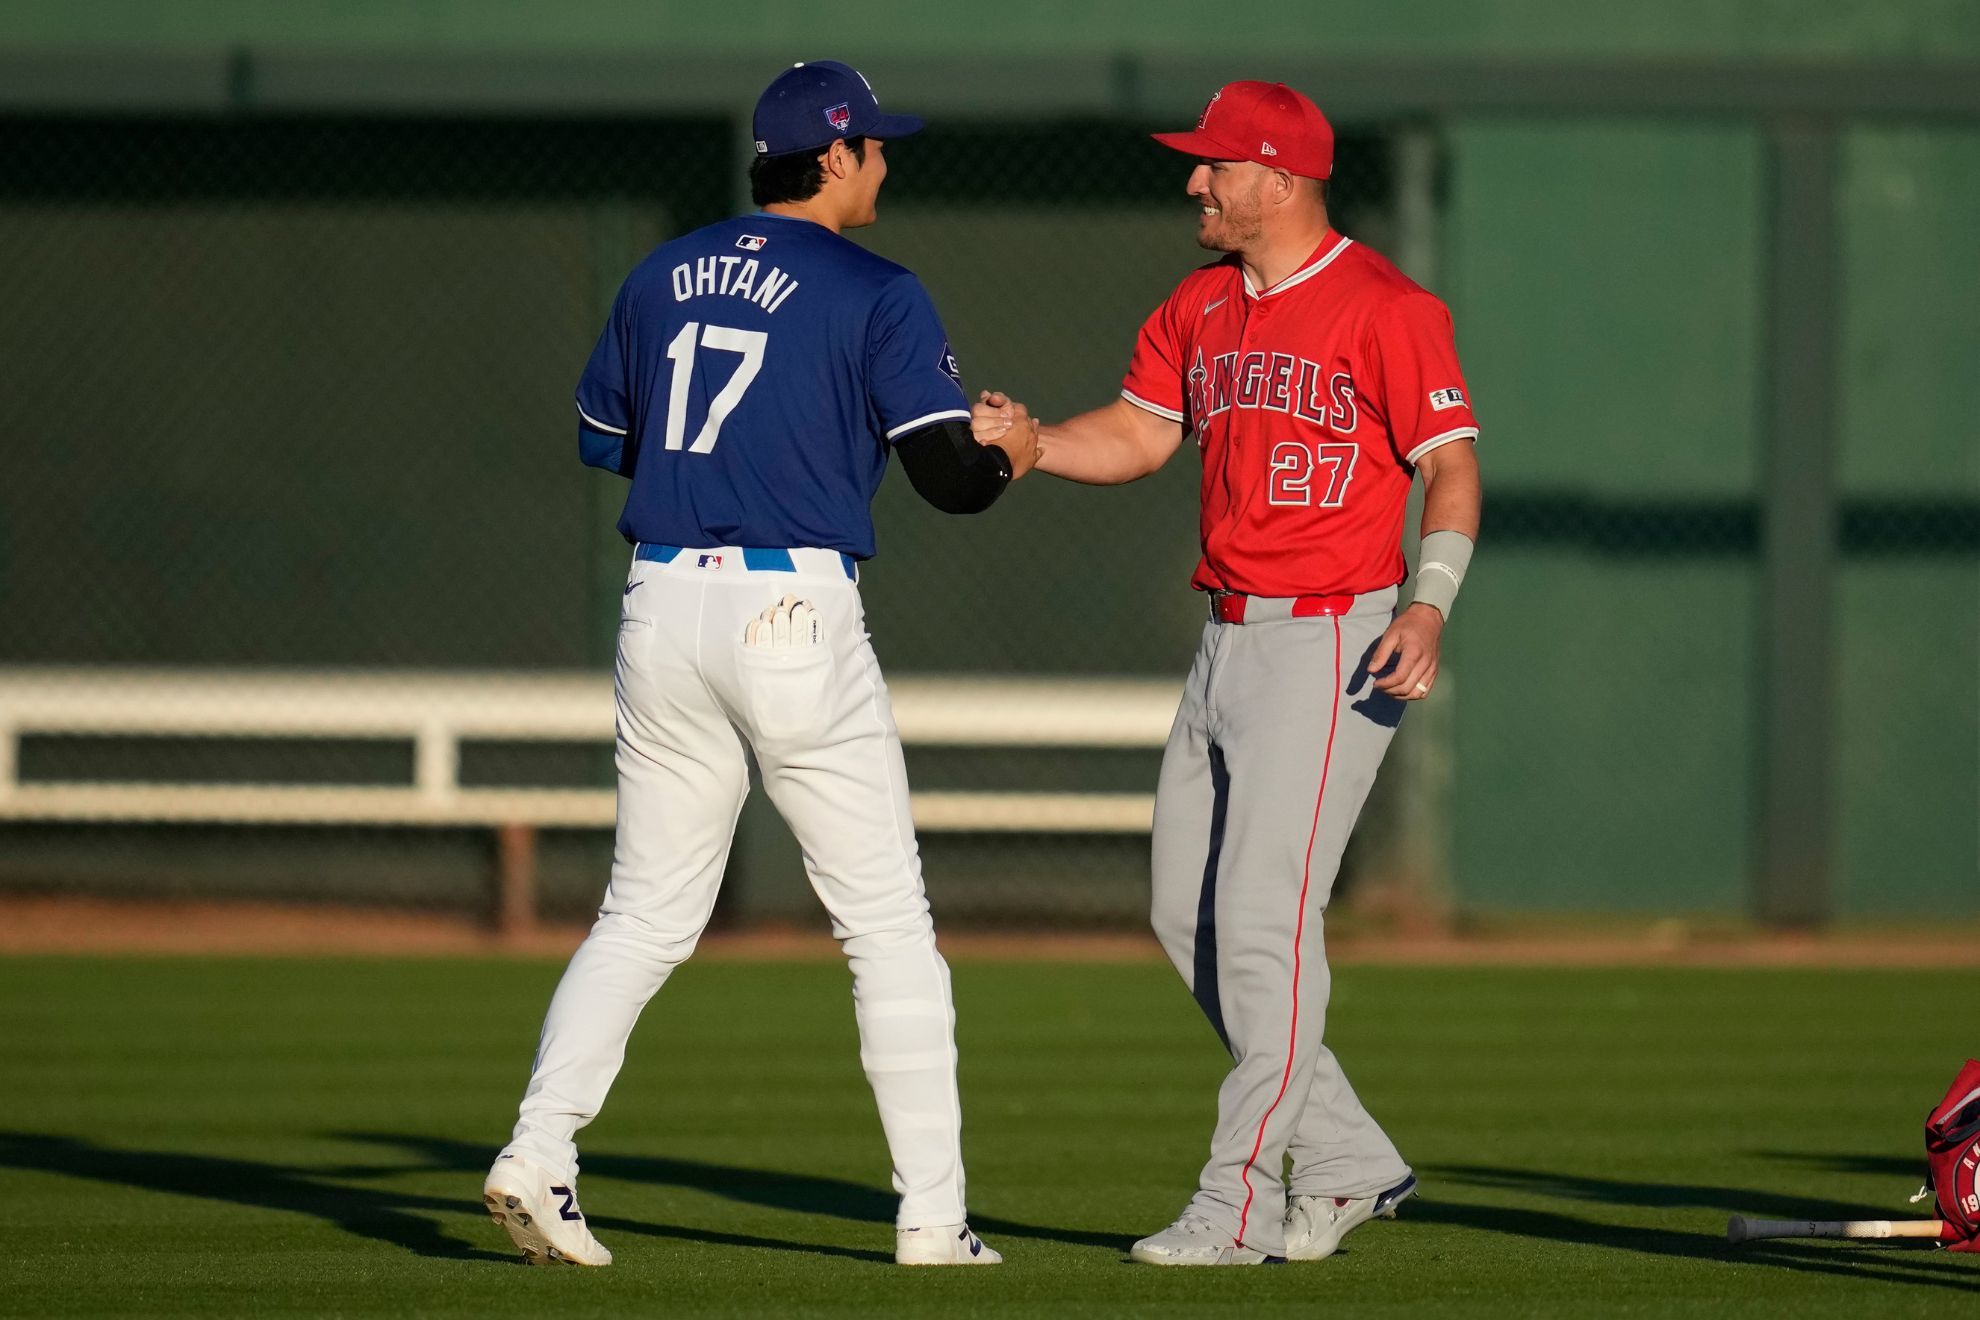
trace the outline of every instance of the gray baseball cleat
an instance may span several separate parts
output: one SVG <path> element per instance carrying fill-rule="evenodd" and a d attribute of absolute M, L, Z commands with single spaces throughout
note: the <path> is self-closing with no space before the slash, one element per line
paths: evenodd
<path fill-rule="evenodd" d="M 912 1266 L 949 1265 L 994 1265 L 1002 1262 L 1001 1255 L 981 1241 L 964 1223 L 934 1227 L 897 1229 L 896 1264 Z"/>
<path fill-rule="evenodd" d="M 612 1255 L 590 1232 L 576 1199 L 573 1180 L 563 1180 L 517 1155 L 505 1153 L 498 1157 L 484 1182 L 483 1201 L 492 1219 L 504 1228 L 530 1265 L 567 1264 L 600 1267 L 612 1264 Z"/>
<path fill-rule="evenodd" d="M 1186 1212 L 1177 1221 L 1161 1231 L 1135 1243 L 1128 1254 L 1131 1260 L 1146 1264 L 1168 1266 L 1205 1266 L 1282 1264 L 1286 1258 L 1246 1247 L 1233 1240 L 1229 1232 L 1218 1228 L 1197 1214 Z"/>
<path fill-rule="evenodd" d="M 1398 1205 L 1417 1190 L 1417 1179 L 1411 1174 L 1400 1183 L 1373 1196 L 1361 1198 L 1295 1195 L 1289 1197 L 1285 1223 L 1286 1255 L 1289 1260 L 1318 1260 L 1333 1255 L 1348 1232 L 1374 1218 L 1394 1219 Z"/>

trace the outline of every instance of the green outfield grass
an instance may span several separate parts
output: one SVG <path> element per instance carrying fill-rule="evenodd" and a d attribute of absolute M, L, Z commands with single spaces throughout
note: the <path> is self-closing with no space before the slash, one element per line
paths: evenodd
<path fill-rule="evenodd" d="M 896 1270 L 885 1152 L 857 1062 L 846 971 L 837 963 L 690 963 L 648 1011 L 607 1114 L 586 1134 L 583 1203 L 619 1263 L 604 1271 L 526 1269 L 479 1209 L 479 1181 L 510 1120 L 557 967 L 546 962 L 1 960 L 0 1313 L 12 1315 L 502 1315 L 867 1314 L 1099 1315 L 1218 1311 L 1248 1316 L 1641 1315 L 1892 1316 L 1980 1312 L 1980 1257 L 1799 1242 L 1728 1250 L 1727 1214 L 1906 1217 L 1921 1167 L 1921 1120 L 1968 1052 L 1980 1052 L 1969 1014 L 1980 979 L 1971 973 L 1349 968 L 1339 973 L 1330 1040 L 1424 1182 L 1401 1220 L 1360 1229 L 1333 1261 L 1281 1268 L 1164 1271 L 1125 1263 L 1124 1247 L 1181 1208 L 1204 1152 L 1220 1058 L 1214 1040 L 1164 966 L 962 963 L 956 966 L 973 1224 L 1009 1258 L 999 1270 Z"/>

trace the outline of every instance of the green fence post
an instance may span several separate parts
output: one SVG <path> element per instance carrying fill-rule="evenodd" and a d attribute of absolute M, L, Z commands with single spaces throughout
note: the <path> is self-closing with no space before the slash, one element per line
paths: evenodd
<path fill-rule="evenodd" d="M 1412 706 L 1395 740 L 1384 771 L 1377 779 L 1357 830 L 1359 865 L 1347 898 L 1350 910 L 1399 929 L 1437 928 L 1447 923 L 1453 906 L 1451 792 L 1453 779 L 1456 676 L 1448 665 L 1441 671 L 1436 696 Z M 1388 136 L 1394 179 L 1392 257 L 1411 279 L 1435 289 L 1439 236 L 1437 183 L 1442 166 L 1442 144 L 1434 124 L 1414 121 L 1396 126 Z M 1413 488 L 1407 508 L 1404 544 L 1413 572 L 1423 498 L 1420 485 Z"/>
<path fill-rule="evenodd" d="M 1836 493 L 1838 334 L 1837 129 L 1833 121 L 1793 116 L 1769 125 L 1770 192 L 1766 450 L 1761 672 L 1762 725 L 1759 847 L 1751 897 L 1754 915 L 1769 926 L 1818 926 L 1830 916 L 1833 785 L 1834 594 L 1836 575 Z"/>

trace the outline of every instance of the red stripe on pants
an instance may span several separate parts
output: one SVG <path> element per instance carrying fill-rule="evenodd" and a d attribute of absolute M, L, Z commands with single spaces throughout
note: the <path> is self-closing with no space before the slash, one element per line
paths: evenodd
<path fill-rule="evenodd" d="M 1240 1223 L 1236 1237 L 1237 1244 L 1242 1245 L 1255 1190 L 1250 1183 L 1250 1173 L 1261 1151 L 1266 1127 L 1288 1089 L 1296 1050 L 1299 1003 L 1299 980 L 1302 966 L 1301 947 L 1303 938 L 1304 910 L 1310 883 L 1311 860 L 1323 804 L 1337 726 L 1341 691 L 1341 634 L 1337 618 L 1334 623 L 1335 643 L 1333 701 L 1328 736 L 1304 864 L 1295 931 L 1291 1021 L 1286 1064 L 1279 1091 L 1260 1123 L 1254 1148 L 1241 1173 L 1247 1194 L 1240 1215 Z"/>

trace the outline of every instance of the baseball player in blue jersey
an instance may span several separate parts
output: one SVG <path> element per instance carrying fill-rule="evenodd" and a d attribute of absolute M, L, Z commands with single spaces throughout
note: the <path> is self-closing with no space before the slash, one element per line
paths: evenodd
<path fill-rule="evenodd" d="M 575 1133 L 599 1113 L 640 1010 L 696 945 L 715 901 L 746 787 L 745 738 L 771 798 L 800 841 L 808 873 L 851 965 L 862 1062 L 876 1098 L 900 1196 L 895 1260 L 903 1264 L 995 1264 L 1001 1259 L 967 1228 L 950 975 L 933 937 L 890 700 L 865 631 L 856 566 L 875 552 L 870 505 L 893 449 L 918 493 L 949 513 L 984 510 L 1036 459 L 1035 428 L 1000 447 L 975 444 L 957 367 L 929 296 L 914 275 L 843 238 L 840 231 L 873 222 L 887 141 L 919 130 L 920 119 L 884 114 L 863 77 L 842 63 L 797 64 L 774 80 L 755 106 L 752 194 L 761 212 L 703 228 L 658 248 L 628 276 L 577 390 L 580 457 L 631 481 L 619 528 L 635 548 L 624 594 L 616 657 L 618 813 L 615 855 L 599 918 L 554 992 L 516 1126 L 485 1181 L 484 1204 L 532 1263 L 609 1264 L 577 1205 Z"/>

